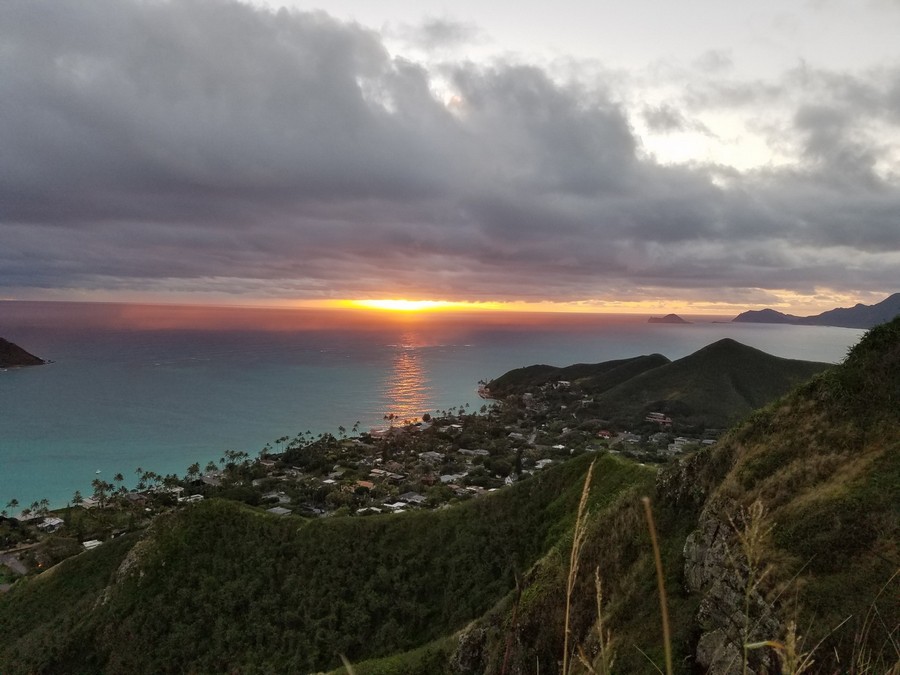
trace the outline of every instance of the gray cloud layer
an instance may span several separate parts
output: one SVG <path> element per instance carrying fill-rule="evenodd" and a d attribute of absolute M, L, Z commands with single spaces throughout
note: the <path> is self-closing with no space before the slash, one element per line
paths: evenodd
<path fill-rule="evenodd" d="M 377 33 L 318 14 L 272 13 L 225 1 L 10 0 L 0 5 L 0 288 L 147 289 L 301 296 L 415 295 L 457 299 L 583 299 L 638 296 L 650 289 L 670 288 L 673 297 L 738 297 L 743 289 L 895 291 L 900 259 L 900 200 L 895 142 L 900 121 L 900 68 L 853 76 L 809 71 L 787 74 L 783 83 L 758 84 L 711 80 L 686 88 L 683 101 L 636 110 L 656 130 L 706 129 L 691 116 L 699 109 L 746 108 L 777 100 L 793 106 L 790 124 L 770 133 L 796 160 L 784 167 L 741 173 L 721 166 L 662 166 L 643 153 L 626 110 L 603 81 L 559 81 L 537 66 L 499 62 L 484 66 L 462 61 L 429 67 L 389 55 Z M 422 40 L 462 40 L 459 25 L 424 26 Z M 728 63 L 721 55 L 708 69 L 715 77 Z"/>

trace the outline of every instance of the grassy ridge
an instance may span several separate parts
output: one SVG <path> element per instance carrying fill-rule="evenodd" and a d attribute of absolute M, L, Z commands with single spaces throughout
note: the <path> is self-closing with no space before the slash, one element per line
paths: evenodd
<path fill-rule="evenodd" d="M 100 592 L 96 583 L 74 600 L 78 617 L 59 605 L 59 648 L 50 657 L 15 645 L 36 643 L 45 633 L 39 622 L 20 617 L 13 624 L 9 615 L 23 602 L 54 603 L 54 593 L 37 585 L 13 590 L 0 606 L 0 622 L 8 622 L 15 640 L 0 647 L 1 672 L 226 672 L 308 672 L 337 665 L 339 652 L 356 661 L 418 647 L 453 631 L 485 612 L 514 586 L 515 575 L 527 570 L 571 525 L 582 478 L 592 456 L 583 456 L 510 488 L 442 511 L 361 518 L 336 518 L 307 521 L 295 518 L 278 518 L 231 502 L 207 501 L 166 520 L 159 519 L 131 556 L 133 563 L 108 589 Z M 596 493 L 608 497 L 650 474 L 649 470 L 609 456 L 601 458 L 595 481 Z M 69 568 L 64 565 L 55 574 L 66 579 Z"/>

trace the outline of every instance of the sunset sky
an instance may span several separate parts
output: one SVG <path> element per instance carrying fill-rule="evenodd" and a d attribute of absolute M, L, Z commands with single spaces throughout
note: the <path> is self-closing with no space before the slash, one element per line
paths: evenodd
<path fill-rule="evenodd" d="M 766 306 L 801 314 L 881 299 L 900 288 L 900 0 L 725 0 L 560 2 L 340 0 L 329 3 L 205 0 L 5 0 L 0 3 L 0 299 L 95 300 L 297 306 L 390 299 L 608 311 L 638 310 L 725 313 Z"/>

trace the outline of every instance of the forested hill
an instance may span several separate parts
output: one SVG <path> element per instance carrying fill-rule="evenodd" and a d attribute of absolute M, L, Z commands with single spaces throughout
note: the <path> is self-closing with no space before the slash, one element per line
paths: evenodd
<path fill-rule="evenodd" d="M 516 580 L 571 527 L 585 472 L 593 456 L 587 454 L 504 490 L 443 510 L 368 517 L 281 518 L 229 501 L 202 502 L 156 522 L 136 544 L 117 540 L 63 562 L 54 571 L 18 583 L 0 602 L 0 673 L 15 673 L 312 672 L 337 665 L 339 652 L 355 660 L 409 649 L 461 629 L 513 589 Z M 606 455 L 595 472 L 595 509 L 609 503 L 626 487 L 652 482 L 652 470 Z"/>
<path fill-rule="evenodd" d="M 29 353 L 17 345 L 3 338 L 0 338 L 0 368 L 27 366 L 44 364 L 45 361 Z"/>

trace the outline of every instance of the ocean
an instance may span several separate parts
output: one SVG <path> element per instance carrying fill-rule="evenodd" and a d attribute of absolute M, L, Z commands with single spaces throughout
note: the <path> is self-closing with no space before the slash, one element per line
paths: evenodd
<path fill-rule="evenodd" d="M 0 302 L 0 336 L 53 363 L 38 367 L 0 371 L 0 509 L 13 497 L 23 506 L 46 497 L 55 507 L 65 505 L 77 490 L 90 495 L 90 482 L 99 475 L 107 480 L 120 471 L 130 487 L 137 483 L 136 469 L 183 474 L 192 462 L 216 461 L 227 450 L 242 450 L 253 456 L 280 437 L 349 429 L 358 422 L 361 429 L 382 426 L 387 413 L 403 419 L 457 407 L 481 408 L 476 386 L 513 368 L 539 363 L 558 365 L 602 361 L 658 352 L 674 360 L 726 336 L 778 356 L 837 363 L 864 331 L 840 328 L 727 323 L 727 317 L 690 317 L 691 325 L 647 324 L 647 316 L 520 314 L 391 315 L 345 311 L 153 308 L 116 305 Z"/>

